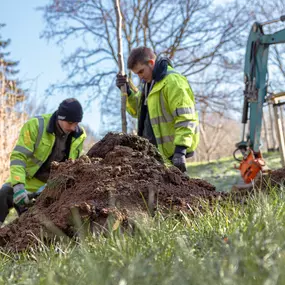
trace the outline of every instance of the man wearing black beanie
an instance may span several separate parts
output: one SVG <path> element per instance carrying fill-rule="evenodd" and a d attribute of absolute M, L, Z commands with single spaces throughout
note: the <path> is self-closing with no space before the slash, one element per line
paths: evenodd
<path fill-rule="evenodd" d="M 49 177 L 51 165 L 52 161 L 62 162 L 68 159 L 75 159 L 79 157 L 83 147 L 83 143 L 86 137 L 85 130 L 78 123 L 82 121 L 83 115 L 83 110 L 79 101 L 74 98 L 70 98 L 61 102 L 57 110 L 52 114 L 46 114 L 32 118 L 26 122 L 22 128 L 16 145 L 11 154 L 10 161 L 10 176 L 0 190 L 0 226 L 4 221 L 11 207 L 15 207 L 18 212 L 21 207 L 29 203 L 28 192 L 35 192 L 44 187 Z"/>
<path fill-rule="evenodd" d="M 56 117 L 58 121 L 58 123 L 61 129 L 66 133 L 75 132 L 79 122 L 81 122 L 83 117 L 83 112 L 81 104 L 75 99 L 74 98 L 70 98 L 65 100 L 60 104 L 56 113 Z"/>

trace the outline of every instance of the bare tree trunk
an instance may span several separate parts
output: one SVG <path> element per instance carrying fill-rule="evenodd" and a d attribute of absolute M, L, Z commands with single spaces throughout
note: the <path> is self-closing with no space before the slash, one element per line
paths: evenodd
<path fill-rule="evenodd" d="M 18 91 L 22 91 L 17 86 L 16 82 L 10 80 L 6 77 L 6 73 L 7 67 L 4 61 L 0 57 L 0 134 L 1 132 L 0 141 L 0 185 L 2 185 L 8 177 L 10 172 L 10 160 L 9 158 L 19 134 L 19 129 L 23 124 L 27 117 L 24 108 L 24 102 L 20 102 L 20 105 L 17 105 L 17 96 L 22 94 Z M 7 87 L 10 85 L 9 90 Z"/>
<path fill-rule="evenodd" d="M 120 0 L 114 0 L 115 10 L 116 10 L 117 30 L 118 53 L 118 60 L 119 72 L 123 75 L 125 75 L 124 64 L 123 56 L 122 37 L 122 16 L 120 8 Z M 127 91 L 126 86 L 122 86 L 121 89 L 122 96 L 121 97 L 121 112 L 122 128 L 122 132 L 127 133 L 127 126 L 126 109 Z"/>
<path fill-rule="evenodd" d="M 281 118 L 282 130 L 283 134 L 285 134 L 284 123 L 284 112 L 282 104 L 279 108 L 280 108 L 280 114 Z"/>
<path fill-rule="evenodd" d="M 272 149 L 270 150 L 274 151 L 278 148 L 276 140 L 276 137 L 274 125 L 274 115 L 272 111 L 273 107 L 272 104 L 270 104 L 268 105 L 269 109 L 269 117 L 272 135 L 271 134 L 272 142 Z"/>
<path fill-rule="evenodd" d="M 278 105 L 276 104 L 274 104 L 273 107 L 274 114 L 274 118 L 276 129 L 276 131 L 279 143 L 279 150 L 281 157 L 281 161 L 282 167 L 285 167 L 285 147 L 283 130 L 281 122 L 281 118 L 279 114 L 280 113 L 278 109 Z"/>
<path fill-rule="evenodd" d="M 263 124 L 264 136 L 266 144 L 266 151 L 268 152 L 269 149 L 269 145 L 268 132 L 266 118 L 266 117 L 264 112 L 263 120 Z"/>

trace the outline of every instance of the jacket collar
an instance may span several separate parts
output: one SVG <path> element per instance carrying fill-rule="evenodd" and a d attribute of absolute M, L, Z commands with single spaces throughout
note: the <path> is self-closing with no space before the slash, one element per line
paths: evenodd
<path fill-rule="evenodd" d="M 167 74 L 167 70 L 168 66 L 174 67 L 173 66 L 171 60 L 166 57 L 161 57 L 163 58 L 158 59 L 155 64 L 153 71 L 153 80 L 156 82 L 158 82 L 162 80 Z"/>
<path fill-rule="evenodd" d="M 47 126 L 47 132 L 51 134 L 55 134 L 56 123 L 57 117 L 57 112 L 58 111 L 54 112 L 50 118 L 50 119 Z M 79 125 L 75 128 L 77 129 L 73 132 L 71 132 L 71 135 L 75 138 L 76 138 L 80 137 L 83 133 L 83 132 L 82 128 Z"/>

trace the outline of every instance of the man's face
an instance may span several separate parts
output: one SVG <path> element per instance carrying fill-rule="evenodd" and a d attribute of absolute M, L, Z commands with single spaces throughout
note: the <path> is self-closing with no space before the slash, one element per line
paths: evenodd
<path fill-rule="evenodd" d="M 147 64 L 137 63 L 132 70 L 132 72 L 138 75 L 140 79 L 146 81 L 144 82 L 150 83 L 152 80 L 153 79 L 152 74 L 154 68 L 155 62 L 155 61 L 153 58 L 146 63 Z"/>
<path fill-rule="evenodd" d="M 71 122 L 60 120 L 58 120 L 58 122 L 62 130 L 67 134 L 68 134 L 76 130 L 77 125 L 78 127 L 78 122 Z"/>

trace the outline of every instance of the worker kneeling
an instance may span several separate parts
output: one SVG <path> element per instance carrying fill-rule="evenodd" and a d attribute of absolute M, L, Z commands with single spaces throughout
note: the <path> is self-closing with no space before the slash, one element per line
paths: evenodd
<path fill-rule="evenodd" d="M 37 192 L 40 188 L 40 191 L 46 183 L 50 174 L 51 164 L 53 161 L 62 162 L 69 158 L 74 159 L 78 158 L 82 150 L 84 141 L 86 137 L 85 131 L 79 124 L 83 116 L 83 110 L 81 105 L 75 98 L 70 98 L 65 100 L 59 105 L 58 110 L 51 114 L 45 114 L 29 119 L 22 128 L 16 145 L 11 154 L 10 161 L 10 176 L 0 190 L 0 225 L 3 223 L 11 208 L 15 207 L 18 213 L 20 213 L 20 208 L 30 203 L 29 198 L 29 192 Z"/>

